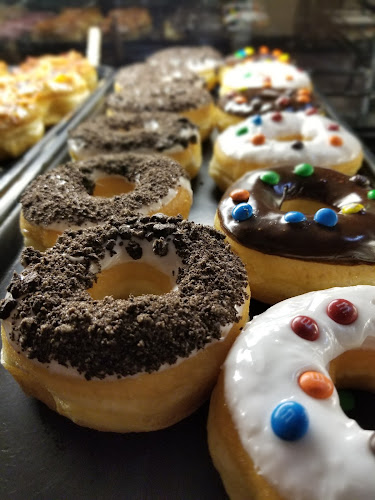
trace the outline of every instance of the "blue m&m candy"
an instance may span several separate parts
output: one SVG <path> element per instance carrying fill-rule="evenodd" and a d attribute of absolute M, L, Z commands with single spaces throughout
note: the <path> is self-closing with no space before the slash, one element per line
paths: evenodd
<path fill-rule="evenodd" d="M 285 222 L 292 223 L 297 223 L 306 220 L 306 216 L 301 212 L 295 211 L 290 211 L 285 214 L 284 217 Z"/>
<path fill-rule="evenodd" d="M 271 427 L 276 436 L 283 440 L 290 441 L 295 441 L 301 439 L 306 434 L 309 425 L 309 421 L 307 413 L 304 407 L 299 403 L 295 401 L 287 401 L 279 404 L 273 411 L 271 417 Z"/>
<path fill-rule="evenodd" d="M 253 212 L 253 210 L 252 206 L 248 203 L 240 203 L 233 208 L 232 213 L 232 217 L 237 221 L 244 221 L 248 219 L 252 216 Z"/>
<path fill-rule="evenodd" d="M 329 208 L 322 208 L 317 211 L 314 216 L 314 220 L 318 223 L 325 226 L 330 227 L 332 227 L 336 225 L 338 221 L 338 217 L 335 211 Z"/>
<path fill-rule="evenodd" d="M 256 115 L 253 119 L 252 117 L 252 121 L 254 125 L 259 126 L 262 124 L 262 117 L 260 115 Z"/>

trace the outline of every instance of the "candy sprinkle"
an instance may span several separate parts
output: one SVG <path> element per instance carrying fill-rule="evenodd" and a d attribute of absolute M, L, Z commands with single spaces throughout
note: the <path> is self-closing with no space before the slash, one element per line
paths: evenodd
<path fill-rule="evenodd" d="M 250 195 L 249 191 L 248 191 L 244 189 L 236 189 L 232 191 L 231 192 L 229 195 L 235 203 L 246 202 L 248 201 Z"/>
<path fill-rule="evenodd" d="M 311 176 L 314 172 L 314 168 L 311 164 L 305 163 L 301 163 L 303 164 L 296 165 L 293 170 L 293 173 L 299 176 L 303 177 L 307 177 Z"/>
<path fill-rule="evenodd" d="M 287 401 L 279 404 L 273 411 L 271 417 L 271 427 L 276 436 L 283 440 L 290 441 L 295 441 L 301 439 L 306 434 L 309 425 L 309 421 L 307 413 L 304 407 L 299 403 L 295 401 Z"/>
<path fill-rule="evenodd" d="M 307 316 L 301 316 L 297 316 L 293 319 L 291 323 L 291 327 L 294 333 L 303 339 L 310 341 L 314 341 L 318 339 L 320 334 L 319 329 L 317 322 L 313 319 Z"/>
<path fill-rule="evenodd" d="M 330 379 L 323 374 L 319 372 L 315 371 L 306 371 L 299 376 L 298 382 L 299 386 L 305 393 L 314 398 L 319 399 L 325 399 L 329 398 L 332 394 L 334 389 L 334 385 L 331 379 Z"/>
<path fill-rule="evenodd" d="M 241 136 L 247 133 L 248 132 L 248 128 L 247 127 L 243 127 L 239 129 L 236 132 L 236 136 Z"/>
<path fill-rule="evenodd" d="M 295 211 L 290 211 L 285 214 L 284 217 L 283 216 L 285 222 L 290 223 L 297 223 L 306 220 L 306 216 L 301 212 Z"/>
<path fill-rule="evenodd" d="M 244 221 L 248 219 L 252 216 L 253 212 L 253 209 L 251 205 L 247 203 L 240 203 L 233 208 L 232 212 L 232 216 L 235 220 L 240 222 Z"/>
<path fill-rule="evenodd" d="M 335 211 L 331 209 L 327 208 L 322 208 L 317 211 L 314 216 L 314 221 L 324 226 L 330 227 L 334 227 L 337 223 L 338 221 L 338 217 Z"/>
<path fill-rule="evenodd" d="M 331 145 L 337 147 L 341 146 L 343 143 L 343 141 L 341 137 L 337 136 L 331 136 L 329 140 L 330 144 Z"/>
<path fill-rule="evenodd" d="M 271 171 L 267 171 L 260 175 L 260 178 L 264 183 L 272 185 L 277 185 L 280 180 L 280 176 L 277 172 L 273 171 L 269 170 Z"/>
<path fill-rule="evenodd" d="M 365 209 L 364 205 L 357 203 L 359 204 L 353 203 L 349 203 L 351 204 L 346 205 L 341 209 L 341 213 L 344 214 L 354 214 L 365 210 Z"/>

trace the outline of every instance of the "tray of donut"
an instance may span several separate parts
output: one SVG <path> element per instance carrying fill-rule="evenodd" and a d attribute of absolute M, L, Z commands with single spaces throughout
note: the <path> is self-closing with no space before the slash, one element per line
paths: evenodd
<path fill-rule="evenodd" d="M 0 152 L 0 220 L 4 219 L 14 201 L 31 180 L 44 169 L 59 148 L 65 146 L 67 127 L 77 124 L 89 115 L 100 99 L 112 84 L 114 70 L 107 66 L 94 67 L 89 61 L 78 52 L 72 50 L 61 55 L 46 55 L 38 57 L 29 57 L 16 67 L 2 64 L 0 68 L 0 103 L 1 123 Z"/>
<path fill-rule="evenodd" d="M 0 499 L 198 499 L 369 500 L 375 497 L 374 379 L 375 347 L 375 242 L 374 159 L 313 87 L 310 77 L 281 50 L 245 47 L 226 59 L 210 47 L 172 47 L 119 70 L 100 110 L 69 129 L 68 140 L 50 159 L 45 172 L 33 179 L 1 225 L 0 312 L 2 324 L 0 460 L 1 464 Z"/>

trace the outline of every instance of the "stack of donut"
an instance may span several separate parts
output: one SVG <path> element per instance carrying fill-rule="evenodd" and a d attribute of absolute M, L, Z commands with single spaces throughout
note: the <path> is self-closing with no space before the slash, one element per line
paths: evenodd
<path fill-rule="evenodd" d="M 25 391 L 82 426 L 121 432 L 155 430 L 171 425 L 190 414 L 208 397 L 233 342 L 212 399 L 208 426 L 210 452 L 231 499 L 373 499 L 375 492 L 373 476 L 375 436 L 358 428 L 340 412 L 333 380 L 375 390 L 373 334 L 375 323 L 375 191 L 364 176 L 357 174 L 364 158 L 359 140 L 347 129 L 324 115 L 308 75 L 291 62 L 288 54 L 263 47 L 256 51 L 249 47 L 224 60 L 212 48 L 170 48 L 117 72 L 113 93 L 108 96 L 103 113 L 70 131 L 69 152 L 73 160 L 37 178 L 22 195 L 21 230 L 28 248 L 23 253 L 24 272 L 13 277 L 6 298 L 0 302 L 4 364 Z M 208 172 L 224 192 L 212 228 L 186 221 L 192 201 L 191 179 L 197 175 L 201 162 L 201 144 L 215 127 L 219 130 Z M 252 297 L 267 304 L 281 302 L 246 325 L 251 290 Z M 307 467 L 312 481 L 301 481 L 303 467 Z M 342 470 L 346 479 L 343 488 L 337 484 Z M 219 84 L 216 101 L 209 91 Z"/>

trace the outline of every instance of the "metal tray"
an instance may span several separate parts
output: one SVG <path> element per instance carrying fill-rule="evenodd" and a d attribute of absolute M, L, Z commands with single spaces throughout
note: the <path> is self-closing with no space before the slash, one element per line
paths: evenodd
<path fill-rule="evenodd" d="M 32 147 L 17 160 L 9 161 L 0 167 L 0 224 L 3 222 L 20 195 L 31 180 L 44 171 L 49 165 L 51 160 L 59 150 L 64 148 L 66 143 L 68 130 L 76 126 L 93 112 L 94 108 L 98 106 L 102 97 L 108 92 L 112 85 L 115 72 L 113 69 L 107 66 L 100 66 L 98 69 L 98 86 L 86 101 L 77 110 L 70 114 L 53 127 L 46 132 L 42 139 Z"/>
<path fill-rule="evenodd" d="M 190 417 L 167 429 L 151 433 L 127 434 L 102 433 L 80 427 L 50 410 L 37 400 L 25 396 L 13 378 L 1 366 L 0 371 L 0 499 L 5 500 L 101 500 L 106 499 L 117 500 L 223 500 L 227 499 L 219 476 L 213 466 L 208 452 L 206 436 L 207 403 Z M 14 269 L 20 271 L 19 257 L 22 250 L 22 239 L 18 229 L 19 205 L 14 205 L 7 218 L 0 225 L 1 258 L 0 263 L 0 298 L 4 295 Z M 204 161 L 201 171 L 193 182 L 194 202 L 189 219 L 201 223 L 212 224 L 215 211 L 221 194 L 207 173 L 208 163 L 212 153 L 211 143 L 205 143 L 204 148 Z M 347 413 L 365 428 L 374 428 L 373 419 L 367 410 L 374 406 L 374 398 L 366 392 L 342 392 L 346 405 L 356 406 Z M 52 168 L 67 159 L 67 153 L 62 144 L 44 168 Z M 375 162 L 373 157 L 366 151 L 363 171 L 375 179 Z M 251 314 L 258 314 L 264 311 L 268 306 L 256 301 L 251 302 Z"/>

